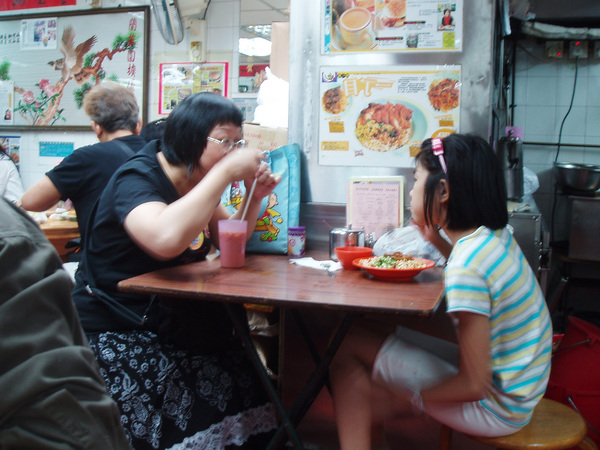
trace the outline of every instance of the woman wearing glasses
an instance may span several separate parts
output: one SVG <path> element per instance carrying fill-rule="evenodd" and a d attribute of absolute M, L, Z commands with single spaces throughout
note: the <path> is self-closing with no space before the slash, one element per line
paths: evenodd
<path fill-rule="evenodd" d="M 115 173 L 98 202 L 91 220 L 88 242 L 77 273 L 74 297 L 82 325 L 98 361 L 109 391 L 121 410 L 121 421 L 134 449 L 169 448 L 180 443 L 190 448 L 221 448 L 235 446 L 262 448 L 269 432 L 277 426 L 273 408 L 239 342 L 233 335 L 233 325 L 222 304 L 215 302 L 193 303 L 118 292 L 117 283 L 124 279 L 158 269 L 204 259 L 213 242 L 218 248 L 217 221 L 231 216 L 220 203 L 220 196 L 230 182 L 243 180 L 247 186 L 258 180 L 252 199 L 244 198 L 236 219 L 249 201 L 247 216 L 250 236 L 263 199 L 281 180 L 272 174 L 261 151 L 245 147 L 242 135 L 242 114 L 233 102 L 217 94 L 202 93 L 189 96 L 175 108 L 168 118 L 162 139 L 152 141 Z M 239 314 L 246 314 L 240 305 Z"/>

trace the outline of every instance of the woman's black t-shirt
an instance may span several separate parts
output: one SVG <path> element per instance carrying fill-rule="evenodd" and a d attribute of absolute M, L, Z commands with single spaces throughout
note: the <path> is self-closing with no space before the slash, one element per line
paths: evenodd
<path fill-rule="evenodd" d="M 113 330 L 122 328 L 114 314 L 103 302 L 89 295 L 86 287 L 93 275 L 93 284 L 123 306 L 142 318 L 151 304 L 151 296 L 122 293 L 118 291 L 117 284 L 122 280 L 148 272 L 204 259 L 210 249 L 210 237 L 207 229 L 180 255 L 172 260 L 160 261 L 151 257 L 133 242 L 125 230 L 123 224 L 126 217 L 137 206 L 149 202 L 160 202 L 169 204 L 180 198 L 173 185 L 160 166 L 157 156 L 159 141 L 152 141 L 116 171 L 99 199 L 95 213 L 90 221 L 91 230 L 85 250 L 87 254 L 83 257 L 76 274 L 76 283 L 73 296 L 80 318 L 81 324 L 86 332 L 97 332 Z"/>

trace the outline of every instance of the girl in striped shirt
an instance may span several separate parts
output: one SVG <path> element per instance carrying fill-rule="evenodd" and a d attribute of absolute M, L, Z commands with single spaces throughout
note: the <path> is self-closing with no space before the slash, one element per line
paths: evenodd
<path fill-rule="evenodd" d="M 366 449 L 381 442 L 384 421 L 410 411 L 417 413 L 423 412 L 452 428 L 471 435 L 498 436 L 512 434 L 529 422 L 534 408 L 544 394 L 550 370 L 552 327 L 546 303 L 539 285 L 508 225 L 506 188 L 500 164 L 494 152 L 485 140 L 475 136 L 454 134 L 442 139 L 437 138 L 425 140 L 416 159 L 415 182 L 410 194 L 412 219 L 422 232 L 448 259 L 444 274 L 447 311 L 455 327 L 457 344 L 399 326 L 392 335 L 382 334 L 381 326 L 371 327 L 364 323 L 351 329 L 332 364 L 330 372 L 338 432 L 342 449 Z M 441 228 L 452 243 L 440 236 Z"/>

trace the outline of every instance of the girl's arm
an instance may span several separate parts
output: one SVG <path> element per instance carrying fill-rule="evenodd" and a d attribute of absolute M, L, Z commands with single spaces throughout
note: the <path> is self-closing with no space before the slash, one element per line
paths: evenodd
<path fill-rule="evenodd" d="M 420 231 L 423 237 L 428 241 L 434 245 L 447 260 L 449 257 L 452 250 L 452 244 L 442 237 L 437 226 L 432 225 L 421 227 L 412 222 L 413 226 L 417 227 Z"/>
<path fill-rule="evenodd" d="M 491 358 L 489 318 L 484 315 L 461 311 L 457 313 L 459 322 L 458 337 L 460 357 L 459 373 L 453 377 L 433 387 L 426 389 L 420 393 L 424 402 L 465 401 L 475 401 L 484 398 L 492 383 L 491 364 Z"/>

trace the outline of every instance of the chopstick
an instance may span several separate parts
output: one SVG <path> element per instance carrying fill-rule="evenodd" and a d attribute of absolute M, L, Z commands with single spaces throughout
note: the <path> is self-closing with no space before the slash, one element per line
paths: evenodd
<path fill-rule="evenodd" d="M 244 221 L 245 218 L 247 213 L 250 201 L 251 200 L 254 193 L 257 182 L 257 178 L 255 178 L 251 187 L 250 191 L 246 200 L 246 203 L 241 217 L 241 221 Z"/>

